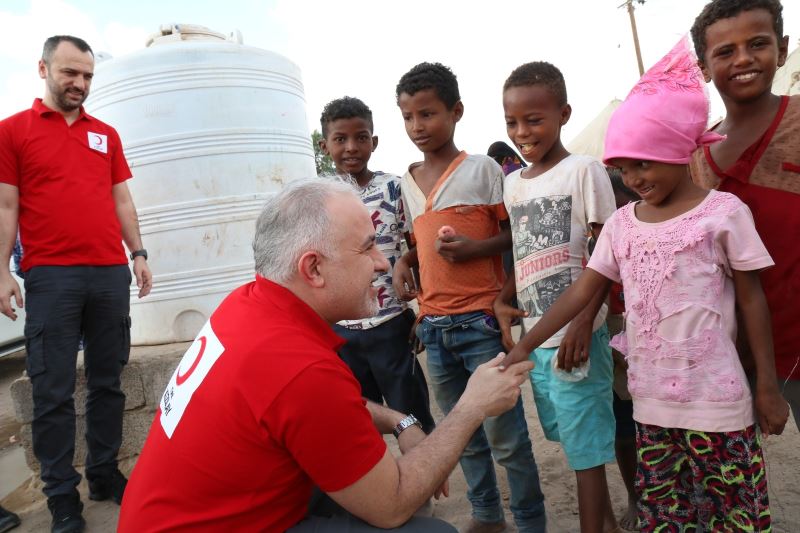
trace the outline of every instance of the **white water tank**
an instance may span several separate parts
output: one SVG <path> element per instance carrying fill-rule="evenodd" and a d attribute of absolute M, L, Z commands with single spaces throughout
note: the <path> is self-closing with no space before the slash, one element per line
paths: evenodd
<path fill-rule="evenodd" d="M 304 92 L 297 65 L 273 52 L 243 45 L 239 32 L 228 37 L 199 26 L 167 25 L 148 42 L 147 48 L 121 58 L 98 60 L 91 93 L 86 105 L 88 112 L 118 129 L 134 179 L 127 181 L 138 211 L 141 232 L 155 280 L 151 294 L 139 301 L 135 284 L 131 287 L 132 342 L 139 345 L 191 341 L 221 300 L 234 288 L 254 278 L 252 243 L 255 221 L 266 198 L 291 180 L 315 175 L 314 157 L 306 120 Z"/>

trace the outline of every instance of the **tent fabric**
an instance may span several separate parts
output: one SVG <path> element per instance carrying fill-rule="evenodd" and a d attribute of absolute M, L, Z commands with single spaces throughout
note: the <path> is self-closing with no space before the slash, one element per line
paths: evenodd
<path fill-rule="evenodd" d="M 778 69 L 773 80 L 772 90 L 774 94 L 785 95 L 789 95 L 800 94 L 800 46 L 788 55 L 785 65 Z"/>
<path fill-rule="evenodd" d="M 579 133 L 577 134 L 567 146 L 568 151 L 574 154 L 590 155 L 601 161 L 603 156 L 605 137 L 608 124 L 613 113 L 622 102 L 620 99 L 614 99 Z"/>

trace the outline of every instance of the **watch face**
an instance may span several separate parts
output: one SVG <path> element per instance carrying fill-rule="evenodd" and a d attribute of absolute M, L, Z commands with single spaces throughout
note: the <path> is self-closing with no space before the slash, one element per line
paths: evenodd
<path fill-rule="evenodd" d="M 398 423 L 393 432 L 397 438 L 400 433 L 411 426 L 416 425 L 421 428 L 421 425 L 414 415 L 409 415 L 404 418 Z"/>

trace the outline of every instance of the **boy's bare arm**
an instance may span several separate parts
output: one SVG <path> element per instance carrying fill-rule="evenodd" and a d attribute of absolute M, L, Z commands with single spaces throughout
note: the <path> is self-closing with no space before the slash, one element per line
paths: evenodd
<path fill-rule="evenodd" d="M 594 321 L 596 316 L 607 297 L 607 291 L 598 291 L 588 306 L 571 321 L 560 344 L 557 356 L 558 360 L 558 367 L 570 372 L 572 368 L 580 366 L 588 360 L 590 352 Z M 603 224 L 590 223 L 592 235 L 596 241 L 603 229 Z"/>
<path fill-rule="evenodd" d="M 448 237 L 447 240 L 442 239 L 438 239 L 437 245 L 439 254 L 449 261 L 454 262 L 460 262 L 482 257 L 489 257 L 498 255 L 510 249 L 512 241 L 511 231 L 507 221 L 502 221 L 500 225 L 501 230 L 497 235 L 483 240 L 477 240 L 459 235 Z"/>
<path fill-rule="evenodd" d="M 611 281 L 593 269 L 587 268 L 576 282 L 569 287 L 554 303 L 531 330 L 521 339 L 507 355 L 503 363 L 504 366 L 520 361 L 526 360 L 531 352 L 570 321 L 596 298 L 598 292 L 607 293 Z"/>
<path fill-rule="evenodd" d="M 778 386 L 774 360 L 774 351 L 769 312 L 758 271 L 741 271 L 733 270 L 733 277 L 737 304 L 743 319 L 756 367 L 756 379 L 755 402 L 759 426 L 765 435 L 782 433 L 789 416 L 789 408 L 787 402 L 782 397 Z"/>
<path fill-rule="evenodd" d="M 511 324 L 514 318 L 518 317 L 521 318 L 529 316 L 526 311 L 513 307 L 510 304 L 516 291 L 515 277 L 512 275 L 507 278 L 500 292 L 493 303 L 493 310 L 502 335 L 502 342 L 505 349 L 509 351 L 513 348 L 514 344 L 513 338 L 511 332 Z"/>
<path fill-rule="evenodd" d="M 393 267 L 392 280 L 393 287 L 400 300 L 409 301 L 417 297 L 418 289 L 417 289 L 412 269 L 418 266 L 418 258 L 416 248 L 412 248 L 398 259 Z"/>
<path fill-rule="evenodd" d="M 586 362 L 589 358 L 594 321 L 602 305 L 606 300 L 608 293 L 608 286 L 603 290 L 599 290 L 595 293 L 590 302 L 571 322 L 559 347 L 557 356 L 558 360 L 558 367 L 568 372 Z"/>

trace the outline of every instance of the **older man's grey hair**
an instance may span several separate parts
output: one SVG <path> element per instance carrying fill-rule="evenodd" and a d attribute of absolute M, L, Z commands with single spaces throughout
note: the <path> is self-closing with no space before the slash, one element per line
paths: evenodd
<path fill-rule="evenodd" d="M 308 251 L 317 251 L 329 257 L 336 253 L 332 236 L 335 229 L 331 223 L 327 207 L 328 200 L 333 196 L 339 194 L 349 194 L 356 196 L 356 191 L 351 183 L 334 178 L 311 178 L 292 181 L 276 194 L 267 200 L 256 223 L 256 230 L 253 244 L 256 273 L 278 284 L 286 284 L 297 272 L 297 265 L 301 256 Z"/>

